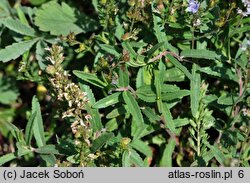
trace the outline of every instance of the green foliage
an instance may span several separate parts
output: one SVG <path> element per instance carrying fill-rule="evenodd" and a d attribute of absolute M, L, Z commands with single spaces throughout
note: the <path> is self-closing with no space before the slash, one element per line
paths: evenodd
<path fill-rule="evenodd" d="M 103 167 L 112 166 L 137 167 L 162 166 L 249 166 L 250 154 L 249 142 L 250 124 L 250 79 L 249 64 L 250 52 L 249 17 L 238 13 L 238 8 L 246 11 L 241 0 L 227 3 L 203 0 L 199 0 L 200 6 L 196 13 L 186 11 L 187 1 L 130 1 L 69 1 L 29 0 L 28 6 L 20 1 L 10 3 L 6 0 L 0 0 L 0 140 L 0 166 L 57 166 L 61 167 L 78 166 L 98 166 Z"/>

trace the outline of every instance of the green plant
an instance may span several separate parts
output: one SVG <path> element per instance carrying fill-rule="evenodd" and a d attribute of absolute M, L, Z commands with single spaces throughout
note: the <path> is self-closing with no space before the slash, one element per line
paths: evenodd
<path fill-rule="evenodd" d="M 1 38 L 0 61 L 0 135 L 5 141 L 0 143 L 0 165 L 38 166 L 139 166 L 249 166 L 250 153 L 249 142 L 250 93 L 249 86 L 249 57 L 250 53 L 248 5 L 241 1 L 227 2 L 212 0 L 189 1 L 183 0 L 164 1 L 157 0 L 85 1 L 83 6 L 73 1 L 30 1 L 30 5 L 22 5 L 18 0 L 13 6 L 6 0 L 0 2 L 0 32 Z M 4 149 L 3 145 L 11 148 Z"/>

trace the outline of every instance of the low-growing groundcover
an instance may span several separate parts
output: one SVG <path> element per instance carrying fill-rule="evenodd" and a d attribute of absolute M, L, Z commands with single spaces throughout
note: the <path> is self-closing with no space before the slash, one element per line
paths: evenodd
<path fill-rule="evenodd" d="M 81 0 L 77 1 L 65 0 L 20 0 L 16 1 L 0 0 L 0 166 L 110 166 L 114 167 L 181 166 L 249 166 L 250 154 L 249 138 L 250 124 L 250 72 L 249 68 L 250 54 L 250 0 L 244 0 L 97 0 Z"/>

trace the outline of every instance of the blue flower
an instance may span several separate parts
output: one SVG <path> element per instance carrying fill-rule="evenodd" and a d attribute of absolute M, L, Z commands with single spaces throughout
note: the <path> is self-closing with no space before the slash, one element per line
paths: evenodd
<path fill-rule="evenodd" d="M 198 11 L 199 7 L 199 3 L 197 1 L 193 0 L 189 0 L 188 4 L 189 2 L 187 9 L 185 9 L 189 12 L 196 13 Z"/>

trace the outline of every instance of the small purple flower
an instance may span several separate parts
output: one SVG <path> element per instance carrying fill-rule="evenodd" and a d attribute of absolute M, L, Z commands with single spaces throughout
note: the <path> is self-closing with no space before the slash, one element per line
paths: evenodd
<path fill-rule="evenodd" d="M 185 9 L 189 12 L 196 13 L 198 11 L 199 7 L 199 3 L 195 0 L 189 0 L 188 4 L 189 2 L 187 9 Z"/>

